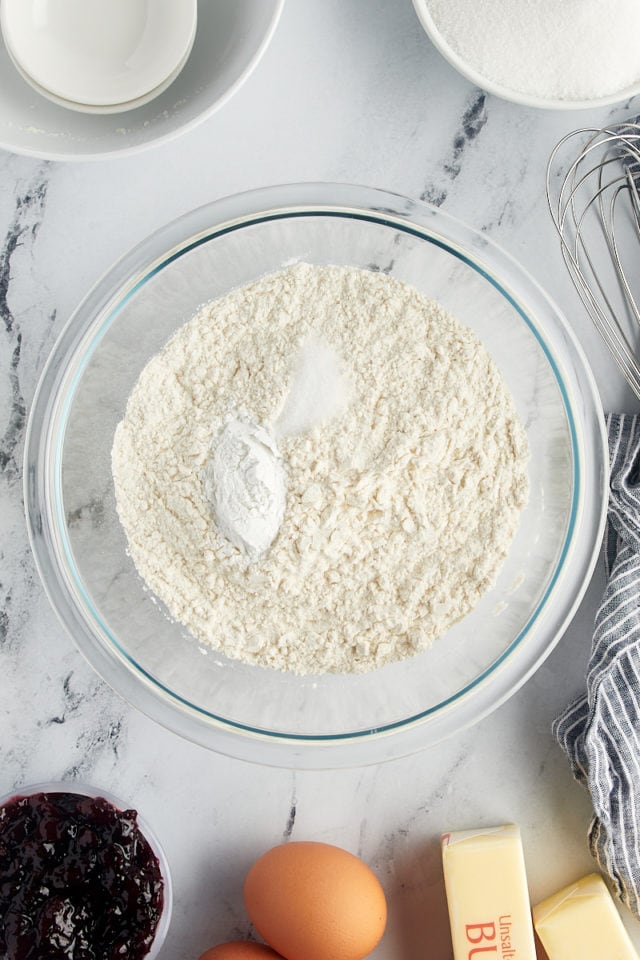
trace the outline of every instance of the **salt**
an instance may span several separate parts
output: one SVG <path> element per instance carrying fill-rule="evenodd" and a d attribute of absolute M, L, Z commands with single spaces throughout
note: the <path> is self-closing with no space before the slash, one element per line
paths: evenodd
<path fill-rule="evenodd" d="M 318 426 L 329 421 L 344 411 L 348 401 L 348 391 L 346 379 L 338 357 L 330 345 L 317 335 L 312 335 L 303 343 L 297 356 L 291 385 L 283 406 L 272 428 L 274 435 L 278 438 L 306 433 Z"/>
<path fill-rule="evenodd" d="M 586 100 L 613 95 L 640 81 L 640 0 L 454 0 L 429 0 L 429 11 L 438 30 L 451 49 L 473 70 L 488 80 L 525 95 L 542 99 Z"/>

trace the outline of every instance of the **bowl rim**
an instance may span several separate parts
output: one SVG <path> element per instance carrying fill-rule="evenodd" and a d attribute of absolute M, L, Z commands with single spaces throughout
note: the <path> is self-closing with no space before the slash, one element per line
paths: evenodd
<path fill-rule="evenodd" d="M 413 0 L 413 5 L 417 16 L 425 32 L 435 48 L 458 72 L 476 86 L 500 98 L 523 106 L 560 111 L 571 111 L 593 109 L 619 104 L 640 94 L 640 80 L 636 83 L 626 87 L 615 93 L 587 100 L 573 100 L 543 97 L 522 93 L 509 87 L 489 79 L 469 65 L 447 42 L 438 28 L 429 10 L 429 0 Z"/>
<path fill-rule="evenodd" d="M 46 781 L 16 786 L 13 790 L 0 796 L 0 808 L 14 799 L 26 797 L 41 793 L 69 793 L 92 798 L 103 798 L 118 810 L 122 812 L 128 809 L 135 809 L 139 828 L 158 860 L 163 880 L 163 907 L 150 949 L 143 960 L 155 960 L 164 944 L 169 929 L 173 908 L 173 889 L 171 872 L 165 851 L 155 831 L 140 812 L 135 804 L 128 804 L 111 792 L 82 781 L 68 780 L 66 781 Z"/>
<path fill-rule="evenodd" d="M 608 466 L 608 450 L 602 412 L 595 382 L 578 342 L 559 310 L 528 273 L 495 243 L 434 206 L 376 189 L 345 184 L 301 184 L 277 185 L 227 197 L 192 211 L 161 228 L 123 257 L 95 286 L 70 318 L 51 353 L 37 387 L 29 419 L 25 443 L 25 507 L 29 536 L 39 574 L 54 610 L 88 661 L 125 699 L 173 731 L 220 752 L 278 766 L 339 766 L 373 762 L 399 755 L 396 744 L 389 746 L 401 734 L 408 734 L 402 751 L 408 754 L 479 720 L 514 693 L 543 661 L 560 638 L 584 594 L 597 559 L 606 516 L 604 491 Z M 583 464 L 583 476 L 577 475 L 582 513 L 578 518 L 575 504 L 573 519 L 556 571 L 566 572 L 566 550 L 582 543 L 584 556 L 576 558 L 574 549 L 569 550 L 578 573 L 569 595 L 558 602 L 559 586 L 566 592 L 562 576 L 544 596 L 546 624 L 549 628 L 549 605 L 553 610 L 552 638 L 526 647 L 511 642 L 497 670 L 494 664 L 456 695 L 416 716 L 382 727 L 336 735 L 300 735 L 245 728 L 223 718 L 208 716 L 150 678 L 138 665 L 134 678 L 130 670 L 114 671 L 114 650 L 106 650 L 61 578 L 60 566 L 51 562 L 57 551 L 55 521 L 39 512 L 51 506 L 44 492 L 56 455 L 51 439 L 52 403 L 64 393 L 64 361 L 75 355 L 87 329 L 139 286 L 141 273 L 152 276 L 166 262 L 211 234 L 236 229 L 257 215 L 299 216 L 301 212 L 325 213 L 332 208 L 348 215 L 365 211 L 395 227 L 402 223 L 424 239 L 434 232 L 434 224 L 446 224 L 446 247 L 456 246 L 456 238 L 473 239 L 509 273 L 511 296 L 517 310 L 518 289 L 524 285 L 527 295 L 550 312 L 573 352 L 583 381 L 579 386 L 591 418 L 592 435 L 583 431 L 593 450 L 573 449 L 574 462 Z M 496 270 L 462 244 L 470 263 L 492 282 Z M 453 703 L 466 707 L 454 728 L 449 722 Z M 73 327 L 83 312 L 89 317 L 79 331 Z M 565 412 L 573 409 L 568 397 L 564 395 Z M 428 724 L 431 736 L 424 736 Z"/>
<path fill-rule="evenodd" d="M 195 30 L 190 45 L 177 65 L 160 83 L 145 94 L 128 101 L 105 105 L 93 105 L 66 99 L 40 84 L 21 64 L 15 56 L 5 36 L 4 41 L 5 50 L 16 71 L 29 86 L 42 97 L 63 108 L 80 113 L 95 115 L 108 115 L 124 113 L 149 103 L 165 91 L 176 79 L 188 61 L 195 38 Z M 0 5 L 0 24 L 4 7 Z"/>
<path fill-rule="evenodd" d="M 176 16 L 176 7 L 170 4 L 152 7 L 157 17 L 159 9 L 162 22 L 163 34 L 170 38 L 169 57 L 159 71 L 159 64 L 141 63 L 140 58 L 134 58 L 135 66 L 131 67 L 131 61 L 121 54 L 117 67 L 117 73 L 120 78 L 129 64 L 128 82 L 133 83 L 132 73 L 137 81 L 130 91 L 131 95 L 124 98 L 114 99 L 114 94 L 105 90 L 99 95 L 95 93 L 84 98 L 63 93 L 60 86 L 59 74 L 51 86 L 44 80 L 51 63 L 55 64 L 61 61 L 60 56 L 49 56 L 45 65 L 35 53 L 39 45 L 34 40 L 34 21 L 33 12 L 25 0 L 5 0 L 0 7 L 0 30 L 8 54 L 27 82 L 33 82 L 34 88 L 44 96 L 52 96 L 53 101 L 62 104 L 76 104 L 81 108 L 117 108 L 123 104 L 137 104 L 147 97 L 155 95 L 173 80 L 186 61 L 195 39 L 197 24 L 197 0 L 191 0 L 188 7 L 182 5 L 183 13 Z M 65 29 L 69 31 L 69 11 L 61 19 L 66 20 Z M 103 77 L 103 82 L 108 86 L 109 80 Z"/>
<path fill-rule="evenodd" d="M 132 146 L 120 146 L 94 151 L 78 152 L 63 150 L 50 150 L 43 148 L 15 144 L 10 137 L 0 131 L 0 148 L 12 153 L 37 159 L 67 162 L 101 161 L 106 158 L 129 157 L 160 145 L 168 143 L 197 128 L 227 103 L 249 78 L 260 62 L 271 42 L 280 21 L 286 0 L 270 0 L 273 6 L 270 20 L 262 38 L 242 71 L 235 80 L 221 95 L 195 116 L 165 133 L 147 139 Z M 73 111 L 78 115 L 85 113 L 88 118 L 95 118 L 96 114 L 86 111 Z M 0 44 L 8 57 L 10 55 L 0 36 Z M 176 79 L 186 65 L 186 62 L 173 80 Z"/>

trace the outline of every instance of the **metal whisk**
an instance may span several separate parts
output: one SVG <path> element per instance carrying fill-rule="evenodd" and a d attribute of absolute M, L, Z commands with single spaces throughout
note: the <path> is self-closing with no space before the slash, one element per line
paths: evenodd
<path fill-rule="evenodd" d="M 640 123 L 626 122 L 599 130 L 582 129 L 565 136 L 556 146 L 550 158 L 547 171 L 547 199 L 553 220 L 560 237 L 564 259 L 575 287 L 591 318 L 636 396 L 640 399 L 640 364 L 638 360 L 640 333 L 640 183 Z"/>

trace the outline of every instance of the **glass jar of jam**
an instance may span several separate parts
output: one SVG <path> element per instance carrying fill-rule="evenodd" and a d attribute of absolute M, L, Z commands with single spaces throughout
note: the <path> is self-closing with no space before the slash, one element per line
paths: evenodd
<path fill-rule="evenodd" d="M 0 801 L 0 957 L 19 960 L 153 960 L 165 936 L 171 908 L 171 888 L 166 858 L 147 825 L 142 826 L 137 811 L 121 806 L 117 800 L 91 787 L 72 783 L 27 787 Z"/>

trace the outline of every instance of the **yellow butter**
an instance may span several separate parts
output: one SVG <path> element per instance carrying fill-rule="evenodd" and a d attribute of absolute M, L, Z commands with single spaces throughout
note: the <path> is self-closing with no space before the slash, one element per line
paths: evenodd
<path fill-rule="evenodd" d="M 516 825 L 510 825 L 444 834 L 442 838 L 442 850 L 444 874 L 455 960 L 536 960 L 536 954 L 520 832 Z"/>
<path fill-rule="evenodd" d="M 629 938 L 610 894 L 601 876 L 595 873 L 586 876 L 556 893 L 533 908 L 534 926 L 550 960 L 638 960 L 638 955 Z"/>

